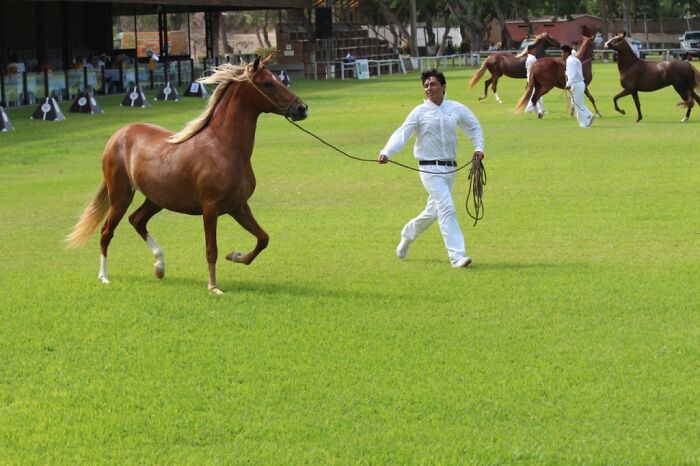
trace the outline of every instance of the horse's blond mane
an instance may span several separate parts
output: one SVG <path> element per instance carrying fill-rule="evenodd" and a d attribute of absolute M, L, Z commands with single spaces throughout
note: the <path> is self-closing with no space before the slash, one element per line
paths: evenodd
<path fill-rule="evenodd" d="M 537 35 L 534 35 L 535 40 L 534 38 L 533 44 L 537 44 L 547 36 L 548 36 L 548 32 L 544 32 Z M 526 48 L 514 56 L 516 57 L 514 58 L 521 58 L 527 55 L 528 53 L 527 48 Z"/>
<path fill-rule="evenodd" d="M 212 74 L 196 80 L 200 83 L 217 85 L 210 98 L 204 111 L 196 118 L 191 121 L 179 132 L 167 138 L 167 141 L 171 143 L 180 143 L 187 140 L 196 134 L 208 124 L 216 108 L 229 84 L 233 82 L 241 82 L 247 80 L 246 75 L 247 65 L 235 65 L 226 63 L 214 69 Z"/>

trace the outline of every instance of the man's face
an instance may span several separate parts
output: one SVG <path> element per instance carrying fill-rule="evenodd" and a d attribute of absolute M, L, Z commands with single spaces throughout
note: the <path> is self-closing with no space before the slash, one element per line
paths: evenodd
<path fill-rule="evenodd" d="M 438 105 L 442 103 L 444 97 L 446 86 L 441 84 L 439 80 L 436 77 L 432 76 L 425 80 L 423 84 L 426 97 L 434 103 Z"/>

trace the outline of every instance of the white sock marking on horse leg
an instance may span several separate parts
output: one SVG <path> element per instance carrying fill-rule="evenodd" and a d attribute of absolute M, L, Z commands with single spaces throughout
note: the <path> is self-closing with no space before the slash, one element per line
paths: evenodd
<path fill-rule="evenodd" d="M 109 284 L 109 280 L 107 274 L 107 260 L 106 256 L 102 255 L 101 254 L 100 267 L 100 271 L 98 275 L 98 277 L 102 283 L 107 284 Z"/>
<path fill-rule="evenodd" d="M 164 258 L 164 254 L 162 250 L 158 244 L 148 232 L 146 239 L 146 241 L 153 254 L 157 261 L 154 264 L 156 276 L 161 279 L 164 275 L 165 267 Z"/>
<path fill-rule="evenodd" d="M 501 98 L 499 96 L 497 93 L 494 93 L 494 95 L 498 103 L 501 104 L 502 102 Z"/>

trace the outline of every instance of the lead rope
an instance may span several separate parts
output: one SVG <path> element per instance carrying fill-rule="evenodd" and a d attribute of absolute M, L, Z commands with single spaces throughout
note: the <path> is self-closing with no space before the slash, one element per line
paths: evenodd
<path fill-rule="evenodd" d="M 455 173 L 469 166 L 469 176 L 468 174 L 469 185 L 465 207 L 468 214 L 474 221 L 473 227 L 484 217 L 483 191 L 483 187 L 486 183 L 486 173 L 482 162 L 481 157 L 473 156 L 469 164 L 452 170 L 441 172 L 436 172 L 415 168 L 389 159 L 388 162 L 412 171 L 429 174 L 450 174 Z M 291 124 L 333 150 L 346 157 L 361 162 L 370 162 L 377 163 L 377 159 L 372 159 L 364 158 L 352 155 L 325 140 L 319 136 L 301 126 L 292 120 L 289 115 L 289 109 L 299 98 L 297 97 L 285 110 L 275 102 L 256 85 L 247 69 L 246 70 L 246 77 L 253 87 L 270 102 L 281 111 L 285 119 Z M 470 211 L 469 206 L 469 199 L 471 198 L 473 202 L 474 212 Z"/>
<path fill-rule="evenodd" d="M 482 158 L 477 156 L 473 156 L 470 165 L 469 173 L 468 177 L 469 181 L 469 186 L 465 203 L 465 208 L 468 214 L 474 221 L 473 227 L 476 226 L 477 222 L 482 219 L 484 215 L 483 188 L 486 184 L 487 179 L 485 167 L 482 162 Z M 470 211 L 470 197 L 472 200 L 472 204 L 474 211 Z"/>

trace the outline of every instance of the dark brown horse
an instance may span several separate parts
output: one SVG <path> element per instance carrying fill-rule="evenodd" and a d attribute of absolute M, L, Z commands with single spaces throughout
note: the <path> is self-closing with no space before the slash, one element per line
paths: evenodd
<path fill-rule="evenodd" d="M 494 95 L 498 103 L 503 103 L 498 95 L 497 88 L 498 79 L 504 75 L 513 78 L 524 79 L 527 75 L 526 73 L 525 60 L 527 53 L 527 48 L 516 55 L 506 52 L 496 52 L 489 55 L 481 65 L 476 74 L 470 81 L 470 88 L 473 88 L 487 70 L 491 73 L 491 77 L 484 82 L 484 93 L 478 100 L 484 100 L 487 96 L 488 87 L 491 85 Z M 535 48 L 534 55 L 539 58 L 544 56 L 546 48 L 551 47 L 560 47 L 559 42 L 547 33 L 542 33 L 534 37 Z"/>
<path fill-rule="evenodd" d="M 106 217 L 101 233 L 101 265 L 98 277 L 103 283 L 109 283 L 107 272 L 107 250 L 116 228 L 132 201 L 136 190 L 140 191 L 146 198 L 143 204 L 130 215 L 129 220 L 139 234 L 147 243 L 155 257 L 155 273 L 158 278 L 164 277 L 165 267 L 163 252 L 146 228 L 148 221 L 162 209 L 203 217 L 209 274 L 208 289 L 216 294 L 222 294 L 217 285 L 215 268 L 218 255 L 216 236 L 218 216 L 229 214 L 258 240 L 254 249 L 246 254 L 232 252 L 225 257 L 237 263 L 250 264 L 267 245 L 269 237 L 256 221 L 248 204 L 256 183 L 251 163 L 257 120 L 262 112 L 278 113 L 294 120 L 306 119 L 308 107 L 266 68 L 269 58 L 261 61 L 258 57 L 252 64 L 237 66 L 226 64 L 216 69 L 213 74 L 199 81 L 217 85 L 203 113 L 177 134 L 153 125 L 131 124 L 115 132 L 108 142 L 102 160 L 104 178 L 96 196 L 83 213 L 66 240 L 68 247 L 82 246 Z"/>
<path fill-rule="evenodd" d="M 514 109 L 515 112 L 520 112 L 525 108 L 529 97 L 533 104 L 548 92 L 554 87 L 565 89 L 566 81 L 565 71 L 566 65 L 563 60 L 550 57 L 542 57 L 533 63 L 530 73 L 530 80 L 523 95 Z M 577 56 L 582 63 L 582 68 L 584 77 L 584 81 L 586 85 L 585 94 L 592 104 L 597 115 L 601 116 L 594 99 L 590 93 L 588 87 L 593 78 L 592 67 L 593 54 L 592 37 L 581 36 L 581 45 L 578 51 Z"/>
<path fill-rule="evenodd" d="M 689 63 L 681 60 L 663 61 L 656 63 L 651 63 L 637 57 L 623 35 L 618 35 L 605 43 L 605 48 L 614 50 L 618 53 L 617 63 L 620 76 L 620 80 L 623 90 L 614 97 L 615 110 L 624 115 L 625 111 L 618 107 L 617 99 L 631 94 L 635 103 L 638 115 L 637 122 L 642 119 L 638 92 L 650 92 L 672 85 L 683 101 L 679 105 L 687 107 L 686 116 L 680 121 L 687 122 L 695 101 L 700 105 L 700 98 L 694 90 L 700 86 L 700 72 Z"/>

